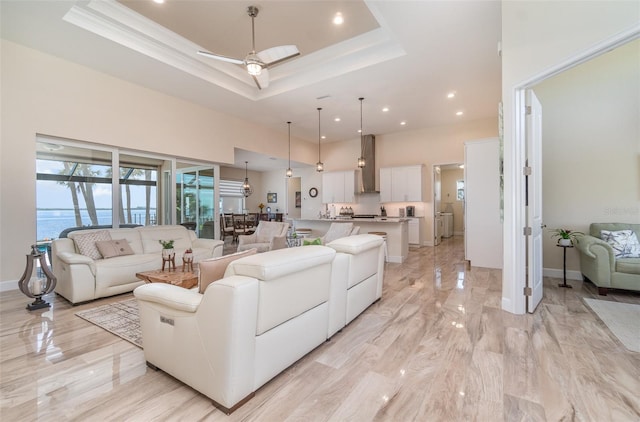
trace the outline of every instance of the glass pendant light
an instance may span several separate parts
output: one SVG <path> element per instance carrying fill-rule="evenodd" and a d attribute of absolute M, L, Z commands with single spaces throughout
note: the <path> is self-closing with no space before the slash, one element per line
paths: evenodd
<path fill-rule="evenodd" d="M 364 156 L 364 144 L 363 119 L 363 113 L 362 109 L 364 97 L 360 97 L 359 99 L 360 103 L 360 130 L 361 150 L 361 154 L 359 158 L 358 159 L 357 164 L 358 168 L 364 168 L 366 164 Z"/>
<path fill-rule="evenodd" d="M 241 192 L 245 198 L 248 197 L 253 193 L 253 189 L 249 182 L 248 177 L 248 172 L 247 167 L 248 161 L 245 161 L 245 179 L 241 189 Z"/>
<path fill-rule="evenodd" d="M 292 171 L 290 163 L 291 153 L 291 127 L 290 129 L 291 122 L 287 122 L 288 126 L 288 134 L 289 150 L 288 163 L 288 167 L 286 171 L 286 177 L 292 177 L 293 172 Z"/>
<path fill-rule="evenodd" d="M 324 166 L 321 160 L 320 148 L 321 136 L 320 115 L 322 108 L 317 108 L 318 112 L 318 161 L 316 164 L 316 170 L 317 172 L 321 172 L 324 170 Z"/>

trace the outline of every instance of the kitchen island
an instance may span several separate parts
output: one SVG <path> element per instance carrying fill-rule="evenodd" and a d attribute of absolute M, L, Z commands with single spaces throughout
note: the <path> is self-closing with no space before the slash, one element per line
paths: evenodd
<path fill-rule="evenodd" d="M 333 222 L 342 223 L 340 222 L 351 223 L 355 226 L 360 227 L 360 234 L 377 231 L 387 233 L 387 262 L 403 263 L 408 255 L 409 246 L 408 237 L 408 219 L 404 218 L 390 217 L 374 217 L 376 218 L 328 219 L 294 219 L 293 228 L 307 228 L 312 230 L 311 234 L 306 237 L 310 238 L 319 237 L 325 234 Z"/>

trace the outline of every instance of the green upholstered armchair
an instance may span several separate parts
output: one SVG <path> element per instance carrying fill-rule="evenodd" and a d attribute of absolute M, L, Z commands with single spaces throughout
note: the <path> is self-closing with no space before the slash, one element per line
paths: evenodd
<path fill-rule="evenodd" d="M 614 250 L 610 244 L 601 239 L 601 230 L 615 231 L 626 230 L 631 230 L 635 232 L 637 238 L 640 239 L 640 224 L 620 223 L 592 223 L 588 234 L 580 237 L 575 246 L 579 252 L 581 273 L 585 279 L 592 282 L 598 289 L 599 295 L 606 295 L 609 288 L 640 291 L 640 258 L 616 258 Z"/>

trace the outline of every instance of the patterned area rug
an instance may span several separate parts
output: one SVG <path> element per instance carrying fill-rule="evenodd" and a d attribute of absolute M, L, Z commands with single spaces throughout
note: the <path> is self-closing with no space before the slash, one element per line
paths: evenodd
<path fill-rule="evenodd" d="M 129 299 L 124 301 L 105 305 L 90 309 L 77 312 L 75 315 L 112 333 L 142 348 L 142 340 L 139 316 L 138 303 L 136 299 Z"/>
<path fill-rule="evenodd" d="M 584 301 L 597 315 L 628 350 L 640 353 L 640 326 L 637 321 L 640 321 L 640 305 L 584 298 Z"/>

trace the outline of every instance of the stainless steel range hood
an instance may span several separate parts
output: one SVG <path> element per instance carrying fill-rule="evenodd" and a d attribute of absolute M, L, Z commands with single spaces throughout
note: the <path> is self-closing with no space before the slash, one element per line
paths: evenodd
<path fill-rule="evenodd" d="M 362 143 L 361 145 L 363 157 L 365 158 L 365 167 L 362 168 L 360 172 L 361 178 L 360 193 L 379 193 L 375 188 L 376 177 L 375 156 L 375 135 L 370 134 L 362 136 Z"/>

